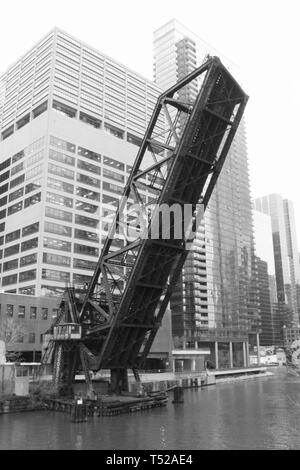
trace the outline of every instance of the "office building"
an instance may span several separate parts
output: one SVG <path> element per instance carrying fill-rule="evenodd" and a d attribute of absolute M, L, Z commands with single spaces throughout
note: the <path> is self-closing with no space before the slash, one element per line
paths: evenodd
<path fill-rule="evenodd" d="M 259 309 L 260 309 L 261 329 L 260 342 L 262 346 L 271 346 L 279 343 L 280 332 L 282 325 L 278 324 L 277 312 L 279 307 L 277 297 L 275 270 L 273 244 L 272 234 L 271 217 L 259 211 L 253 210 L 256 260 L 257 260 Z"/>
<path fill-rule="evenodd" d="M 282 308 L 282 316 L 283 324 L 287 327 L 297 327 L 299 323 L 299 316 L 300 306 L 298 293 L 300 284 L 300 268 L 298 258 L 297 238 L 296 233 L 293 206 L 292 202 L 288 200 L 284 200 L 279 194 L 272 194 L 255 199 L 254 203 L 256 210 L 270 215 L 271 218 L 276 278 L 277 290 L 277 299 Z"/>
<path fill-rule="evenodd" d="M 256 340 L 260 326 L 257 290 L 258 275 L 254 247 L 245 125 L 242 121 L 232 145 L 201 225 L 199 229 L 191 251 L 186 262 L 176 290 L 171 300 L 173 334 L 177 344 L 189 348 L 197 348 L 210 346 L 211 357 L 219 367 L 243 364 L 243 348 L 247 346 L 248 341 Z M 172 20 L 154 32 L 154 78 L 156 83 L 165 89 L 202 63 L 207 54 L 218 55 L 226 66 L 235 74 L 233 65 L 176 20 Z M 197 90 L 186 88 L 181 98 L 188 101 L 193 99 Z M 219 360 L 215 359 L 218 352 Z"/>
<path fill-rule="evenodd" d="M 117 204 L 158 96 L 162 92 L 158 86 L 93 48 L 64 32 L 56 28 L 44 38 L 7 70 L 0 78 L 0 235 L 2 266 L 2 292 L 35 296 L 60 296 L 66 284 L 84 285 L 91 279 L 102 244 L 110 224 L 102 219 L 109 213 L 109 208 Z M 161 118 L 158 127 L 164 128 L 164 122 Z"/>

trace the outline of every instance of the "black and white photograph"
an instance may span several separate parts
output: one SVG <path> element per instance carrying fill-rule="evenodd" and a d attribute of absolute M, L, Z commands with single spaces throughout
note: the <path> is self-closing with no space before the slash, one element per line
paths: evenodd
<path fill-rule="evenodd" d="M 203 466 L 203 450 L 300 450 L 300 224 L 299 85 L 300 3 L 295 0 L 128 0 L 72 2 L 68 0 L 20 0 L 2 3 L 0 37 L 0 451 L 97 451 L 98 465 L 138 468 L 149 466 Z"/>

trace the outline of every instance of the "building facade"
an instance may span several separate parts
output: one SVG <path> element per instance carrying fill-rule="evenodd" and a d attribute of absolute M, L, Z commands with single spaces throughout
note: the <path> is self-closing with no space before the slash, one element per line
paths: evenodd
<path fill-rule="evenodd" d="M 171 303 L 174 338 L 181 339 L 190 347 L 210 345 L 213 357 L 216 345 L 219 352 L 219 366 L 228 365 L 232 353 L 231 349 L 235 350 L 236 362 L 242 362 L 242 344 L 255 337 L 260 327 L 257 290 L 258 275 L 256 259 L 254 255 L 254 245 L 249 180 L 245 126 L 243 121 L 238 130 L 212 196 L 190 253 L 186 262 L 176 291 L 172 297 Z M 164 89 L 171 85 L 202 62 L 207 54 L 221 56 L 176 20 L 172 20 L 154 32 L 154 74 L 155 82 Z M 182 99 L 192 101 L 197 89 L 184 89 Z M 233 73 L 233 67 L 226 58 L 220 58 Z"/>
<path fill-rule="evenodd" d="M 60 296 L 66 284 L 83 285 L 90 280 L 109 227 L 107 219 L 110 209 L 117 204 L 158 96 L 161 91 L 159 87 L 105 55 L 56 28 L 5 72 L 0 78 L 0 235 L 2 266 L 2 292 L 41 296 Z M 157 124 L 164 130 L 164 120 Z"/>
<path fill-rule="evenodd" d="M 268 346 L 281 344 L 280 338 L 282 327 L 278 321 L 278 314 L 279 306 L 277 296 L 273 244 L 271 218 L 270 216 L 259 211 L 253 210 L 253 215 L 256 253 L 258 277 L 259 304 L 261 321 L 261 330 L 260 341 L 262 346 Z"/>
<path fill-rule="evenodd" d="M 41 359 L 42 345 L 43 341 L 42 336 L 57 316 L 60 299 L 53 297 L 39 297 L 27 295 L 9 294 L 0 293 L 0 310 L 1 314 L 0 323 L 0 336 L 6 337 L 6 348 L 9 353 L 16 353 L 24 360 L 30 362 L 37 362 Z"/>
<path fill-rule="evenodd" d="M 254 203 L 256 210 L 270 215 L 271 219 L 276 279 L 279 323 L 281 327 L 281 342 L 283 342 L 283 327 L 298 327 L 300 307 L 299 298 L 300 274 L 300 268 L 298 258 L 297 238 L 296 233 L 293 206 L 291 201 L 285 200 L 278 194 L 273 194 L 255 199 Z"/>

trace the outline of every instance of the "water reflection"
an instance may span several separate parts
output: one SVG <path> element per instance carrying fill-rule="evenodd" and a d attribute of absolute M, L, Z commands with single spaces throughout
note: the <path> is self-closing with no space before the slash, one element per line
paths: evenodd
<path fill-rule="evenodd" d="M 277 369 L 274 377 L 255 379 L 238 383 L 231 383 L 210 387 L 200 390 L 186 390 L 184 404 L 173 405 L 170 400 L 168 407 L 140 413 L 114 417 L 92 418 L 87 423 L 71 423 L 70 416 L 62 413 L 46 412 L 0 415 L 0 449 L 135 449 L 273 449 L 300 449 L 300 439 L 298 431 L 300 426 L 300 381 L 286 375 L 285 369 Z"/>

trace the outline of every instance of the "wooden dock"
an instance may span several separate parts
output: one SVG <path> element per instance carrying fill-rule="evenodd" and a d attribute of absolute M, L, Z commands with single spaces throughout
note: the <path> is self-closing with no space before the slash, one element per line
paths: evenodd
<path fill-rule="evenodd" d="M 163 392 L 152 396 L 143 397 L 125 396 L 121 395 L 117 396 L 106 395 L 96 400 L 83 399 L 83 405 L 85 408 L 85 415 L 88 417 L 95 417 L 119 415 L 125 413 L 130 413 L 152 409 L 164 406 L 166 406 L 168 401 L 168 394 Z M 76 402 L 73 399 L 63 398 L 48 397 L 43 400 L 47 408 L 47 409 L 71 414 Z"/>

